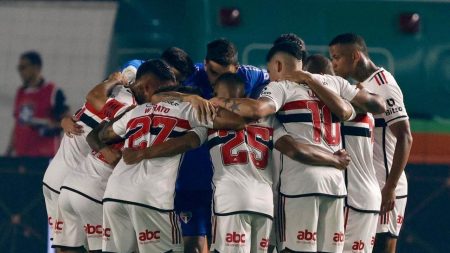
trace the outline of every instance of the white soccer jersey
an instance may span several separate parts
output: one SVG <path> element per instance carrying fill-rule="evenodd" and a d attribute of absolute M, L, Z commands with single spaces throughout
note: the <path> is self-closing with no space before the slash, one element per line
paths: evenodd
<path fill-rule="evenodd" d="M 63 136 L 60 146 L 56 154 L 50 163 L 45 173 L 43 180 L 44 185 L 54 191 L 59 192 L 64 180 L 68 173 L 80 165 L 91 150 L 86 141 L 86 137 L 94 127 L 96 127 L 102 120 L 104 116 L 100 113 L 95 111 L 89 104 L 85 103 L 83 107 L 77 111 L 74 116 L 76 119 L 78 124 L 82 126 L 84 133 L 79 136 L 75 135 L 71 138 L 66 135 Z"/>
<path fill-rule="evenodd" d="M 144 206 L 161 211 L 173 210 L 174 206 L 174 199 L 175 183 L 181 158 L 181 154 L 171 157 L 165 157 L 145 160 L 137 164 L 129 165 L 125 164 L 122 158 L 116 166 L 109 180 L 104 197 L 103 201 L 115 201 Z M 170 103 L 160 103 L 155 105 L 149 104 L 143 104 L 128 112 L 119 120 L 113 124 L 113 129 L 116 134 L 125 138 L 125 148 L 144 148 L 161 143 L 167 139 L 179 136 L 194 127 L 206 126 L 198 120 L 192 106 L 188 103 L 182 103 L 172 102 Z M 206 135 L 206 129 L 204 128 L 195 132 L 200 135 Z"/>
<path fill-rule="evenodd" d="M 372 92 L 381 96 L 386 100 L 387 109 L 385 113 L 374 115 L 375 119 L 375 132 L 374 155 L 374 164 L 377 175 L 378 182 L 381 188 L 383 188 L 387 177 L 390 172 L 391 167 L 396 144 L 396 139 L 389 128 L 390 125 L 400 121 L 409 119 L 403 100 L 403 95 L 400 88 L 392 75 L 387 71 L 382 68 L 380 68 L 362 83 L 363 86 Z M 407 180 L 404 172 L 403 172 L 398 182 L 396 189 L 396 194 L 397 198 L 407 196 Z"/>
<path fill-rule="evenodd" d="M 355 210 L 360 211 L 378 213 L 380 209 L 381 201 L 381 195 L 380 188 L 377 181 L 375 170 L 373 163 L 373 140 L 374 118 L 370 113 L 367 114 L 359 114 L 356 118 L 351 121 L 341 123 L 341 132 L 345 139 L 342 147 L 346 149 L 352 160 L 345 172 L 345 178 L 347 189 L 346 205 Z"/>
<path fill-rule="evenodd" d="M 238 212 L 248 212 L 259 213 L 273 218 L 272 172 L 273 165 L 272 154 L 272 150 L 274 145 L 279 138 L 287 134 L 283 127 L 276 119 L 274 115 L 253 124 L 248 125 L 244 130 L 237 131 L 217 130 L 209 130 L 208 135 L 208 144 L 214 169 L 213 181 L 214 187 L 214 213 L 220 215 L 232 214 Z"/>
<path fill-rule="evenodd" d="M 277 117 L 291 136 L 299 142 L 314 145 L 328 152 L 336 152 L 341 146 L 340 124 L 338 119 L 332 115 L 329 109 L 324 103 L 320 101 L 308 86 L 288 81 L 282 81 L 280 82 L 271 82 L 265 87 L 260 98 L 267 98 L 272 100 L 276 106 L 278 113 Z M 283 155 L 282 168 L 280 179 L 280 191 L 283 195 L 291 197 L 320 194 L 320 195 L 343 196 L 346 194 L 343 173 L 335 168 L 330 166 L 312 166 L 295 161 Z M 346 80 L 338 77 L 327 75 L 316 75 L 321 81 L 323 85 L 335 92 L 345 99 L 351 101 L 359 90 L 355 87 L 350 85 Z"/>
<path fill-rule="evenodd" d="M 75 167 L 64 181 L 62 188 L 63 188 L 83 194 L 92 200 L 97 202 L 101 202 L 106 186 L 107 181 L 112 172 L 113 167 L 105 161 L 101 153 L 91 150 L 90 153 Z M 116 86 L 113 90 L 112 97 L 108 99 L 101 111 L 101 115 L 105 115 L 105 119 L 112 119 L 121 114 L 124 110 L 135 103 L 134 97 L 129 89 L 122 86 Z M 113 148 L 120 150 L 123 146 L 123 142 L 112 145 Z"/>

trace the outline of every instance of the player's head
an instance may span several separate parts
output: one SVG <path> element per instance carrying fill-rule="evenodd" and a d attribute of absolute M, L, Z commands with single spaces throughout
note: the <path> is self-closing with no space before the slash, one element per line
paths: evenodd
<path fill-rule="evenodd" d="M 224 73 L 217 79 L 214 85 L 214 90 L 215 96 L 219 97 L 228 98 L 240 98 L 245 97 L 245 83 L 244 81 L 238 74 L 234 73 Z"/>
<path fill-rule="evenodd" d="M 269 75 L 271 81 L 276 81 L 283 80 L 285 75 L 290 73 L 295 70 L 302 69 L 302 60 L 303 54 L 302 49 L 296 43 L 288 42 L 283 42 L 274 45 L 269 51 L 266 57 L 267 64 L 267 68 Z"/>
<path fill-rule="evenodd" d="M 281 34 L 273 43 L 273 45 L 285 42 L 289 42 L 296 43 L 301 49 L 302 47 L 303 54 L 302 61 L 305 61 L 307 53 L 306 50 L 306 46 L 304 40 L 302 39 L 297 35 L 293 33 L 284 33 L 286 34 Z"/>
<path fill-rule="evenodd" d="M 353 75 L 355 71 L 357 64 L 362 60 L 368 59 L 368 52 L 366 44 L 364 40 L 361 36 L 351 33 L 344 33 L 346 34 L 341 34 L 332 39 L 329 45 L 329 50 L 334 70 L 336 74 L 342 77 L 347 78 Z"/>
<path fill-rule="evenodd" d="M 20 76 L 23 82 L 26 83 L 30 82 L 30 81 L 39 77 L 41 73 L 42 65 L 42 59 L 39 53 L 35 51 L 28 51 L 21 54 L 19 59 L 19 63 L 17 67 Z"/>
<path fill-rule="evenodd" d="M 176 86 L 165 86 L 158 89 L 155 93 L 155 94 L 163 92 L 172 92 L 170 91 L 178 92 L 186 94 L 189 94 L 201 96 L 201 94 L 202 94 L 200 89 L 188 86 L 178 85 L 174 85 Z"/>
<path fill-rule="evenodd" d="M 162 52 L 161 59 L 167 63 L 171 68 L 175 75 L 177 83 L 181 83 L 195 72 L 195 67 L 193 62 L 189 55 L 183 50 L 179 48 L 175 47 L 171 47 Z"/>
<path fill-rule="evenodd" d="M 138 104 L 141 104 L 150 101 L 151 98 L 155 91 L 162 87 L 167 86 L 171 86 L 175 85 L 175 77 L 169 66 L 163 61 L 158 59 L 150 60 L 145 62 L 138 68 L 136 76 L 136 80 L 134 84 L 131 88 Z"/>
<path fill-rule="evenodd" d="M 308 56 L 305 61 L 304 66 L 303 68 L 307 71 L 312 73 L 334 75 L 334 73 L 331 61 L 326 57 L 322 55 L 317 54 L 313 54 L 315 55 Z"/>
<path fill-rule="evenodd" d="M 222 38 L 213 41 L 207 44 L 207 53 L 205 59 L 205 70 L 207 74 L 209 82 L 212 84 L 215 83 L 216 79 L 221 75 L 228 72 L 235 73 L 237 72 L 239 66 L 238 61 L 238 53 L 236 48 L 234 44 L 228 40 Z"/>

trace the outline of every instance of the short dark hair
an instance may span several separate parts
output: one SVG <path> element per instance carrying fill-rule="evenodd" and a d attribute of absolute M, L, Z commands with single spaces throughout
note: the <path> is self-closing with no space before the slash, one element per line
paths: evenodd
<path fill-rule="evenodd" d="M 169 66 L 163 61 L 159 59 L 154 59 L 146 61 L 145 62 L 141 64 L 137 71 L 136 76 L 136 80 L 140 79 L 143 76 L 147 74 L 153 74 L 161 81 L 171 81 L 175 82 L 175 76 L 173 72 L 171 71 Z"/>
<path fill-rule="evenodd" d="M 268 62 L 272 59 L 274 55 L 280 52 L 282 52 L 290 55 L 301 61 L 303 57 L 303 52 L 301 48 L 300 48 L 298 44 L 291 42 L 283 42 L 273 45 L 273 46 L 269 51 L 266 57 L 266 61 Z"/>
<path fill-rule="evenodd" d="M 228 85 L 233 86 L 236 88 L 240 87 L 245 89 L 245 84 L 244 80 L 237 74 L 235 73 L 224 73 L 218 77 L 215 83 L 216 84 L 221 83 L 225 83 Z"/>
<path fill-rule="evenodd" d="M 352 45 L 356 45 L 360 51 L 364 53 L 367 57 L 368 55 L 368 50 L 364 38 L 359 35 L 352 33 L 346 33 L 338 35 L 337 36 L 333 38 L 329 44 L 329 46 L 332 46 L 337 44 Z"/>
<path fill-rule="evenodd" d="M 304 65 L 304 69 L 309 72 L 319 74 L 328 74 L 333 75 L 334 73 L 332 68 L 331 61 L 326 57 L 322 55 L 318 54 L 313 54 L 315 55 L 308 56 L 305 61 Z"/>
<path fill-rule="evenodd" d="M 169 65 L 178 70 L 182 76 L 187 78 L 188 77 L 192 75 L 195 71 L 195 67 L 193 62 L 189 55 L 183 50 L 177 47 L 171 47 L 167 49 L 162 53 L 161 58 L 163 60 Z"/>
<path fill-rule="evenodd" d="M 273 45 L 286 42 L 291 42 L 296 44 L 301 48 L 303 53 L 302 60 L 303 61 L 307 60 L 306 59 L 307 54 L 306 47 L 304 40 L 302 39 L 297 35 L 293 33 L 284 33 L 286 34 L 281 34 L 273 43 Z"/>
<path fill-rule="evenodd" d="M 188 86 L 178 85 L 174 85 L 176 86 L 165 86 L 158 89 L 155 93 L 168 92 L 173 91 L 188 94 L 192 94 L 196 95 L 201 96 L 201 90 L 198 88 L 196 88 Z"/>
<path fill-rule="evenodd" d="M 42 67 L 42 60 L 41 56 L 38 52 L 34 51 L 27 51 L 23 53 L 22 53 L 20 57 L 22 59 L 26 59 L 33 65 L 40 67 Z"/>
<path fill-rule="evenodd" d="M 232 64 L 237 65 L 238 63 L 238 53 L 236 48 L 234 44 L 228 40 L 223 38 L 221 38 L 211 42 L 207 44 L 207 53 L 205 59 L 211 61 L 213 61 L 223 66 L 227 66 Z"/>

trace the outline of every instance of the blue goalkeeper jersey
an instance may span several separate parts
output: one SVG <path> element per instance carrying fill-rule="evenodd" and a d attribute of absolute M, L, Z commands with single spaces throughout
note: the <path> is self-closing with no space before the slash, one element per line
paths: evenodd
<path fill-rule="evenodd" d="M 188 191 L 211 190 L 212 175 L 213 175 L 212 165 L 209 152 L 207 145 L 204 145 L 196 149 L 186 152 L 182 161 L 176 185 L 177 191 Z M 245 81 L 245 93 L 247 97 L 258 98 L 262 89 L 269 81 L 269 79 L 267 71 L 253 66 L 245 65 L 241 65 L 238 69 L 237 74 Z M 213 89 L 211 84 L 209 83 L 206 72 L 202 63 L 195 64 L 196 70 L 188 79 L 183 82 L 183 85 L 201 89 L 202 98 L 209 99 L 213 97 Z"/>

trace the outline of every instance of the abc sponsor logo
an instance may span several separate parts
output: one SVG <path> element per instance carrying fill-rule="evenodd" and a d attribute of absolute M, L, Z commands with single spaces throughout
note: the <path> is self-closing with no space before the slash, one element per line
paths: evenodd
<path fill-rule="evenodd" d="M 259 244 L 260 251 L 261 250 L 267 250 L 269 246 L 269 239 L 267 238 L 262 238 L 262 239 Z"/>
<path fill-rule="evenodd" d="M 159 242 L 160 240 L 160 234 L 161 232 L 159 230 L 155 231 L 150 231 L 146 229 L 145 231 L 139 233 L 139 243 L 144 244 L 148 243 L 152 243 Z"/>
<path fill-rule="evenodd" d="M 103 237 L 103 240 L 108 241 L 110 240 L 111 234 L 111 228 L 104 228 L 102 233 Z"/>
<path fill-rule="evenodd" d="M 53 226 L 55 233 L 61 233 L 63 229 L 64 224 L 65 223 L 61 220 L 56 219 L 54 223 L 54 228 Z"/>
<path fill-rule="evenodd" d="M 344 240 L 345 236 L 344 238 L 344 233 L 342 232 L 336 232 L 338 233 L 334 233 L 333 237 L 333 241 L 335 245 L 339 245 L 343 244 Z"/>
<path fill-rule="evenodd" d="M 89 237 L 101 237 L 103 234 L 103 230 L 102 225 L 98 225 L 86 224 L 84 227 L 85 232 L 88 238 Z"/>
<path fill-rule="evenodd" d="M 362 251 L 365 247 L 365 245 L 363 241 L 361 240 L 353 242 L 352 248 L 353 252 L 357 252 Z"/>
<path fill-rule="evenodd" d="M 241 234 L 236 232 L 229 232 L 231 233 L 227 233 L 226 236 L 225 240 L 227 245 L 237 246 L 241 246 L 241 245 L 245 244 L 246 240 L 245 238 L 245 234 Z"/>
<path fill-rule="evenodd" d="M 308 231 L 308 229 L 303 230 L 305 231 L 298 231 L 297 236 L 297 241 L 298 243 L 309 244 L 315 244 L 317 239 L 317 232 Z"/>
<path fill-rule="evenodd" d="M 399 215 L 397 217 L 397 224 L 402 224 L 404 220 L 404 217 Z"/>

